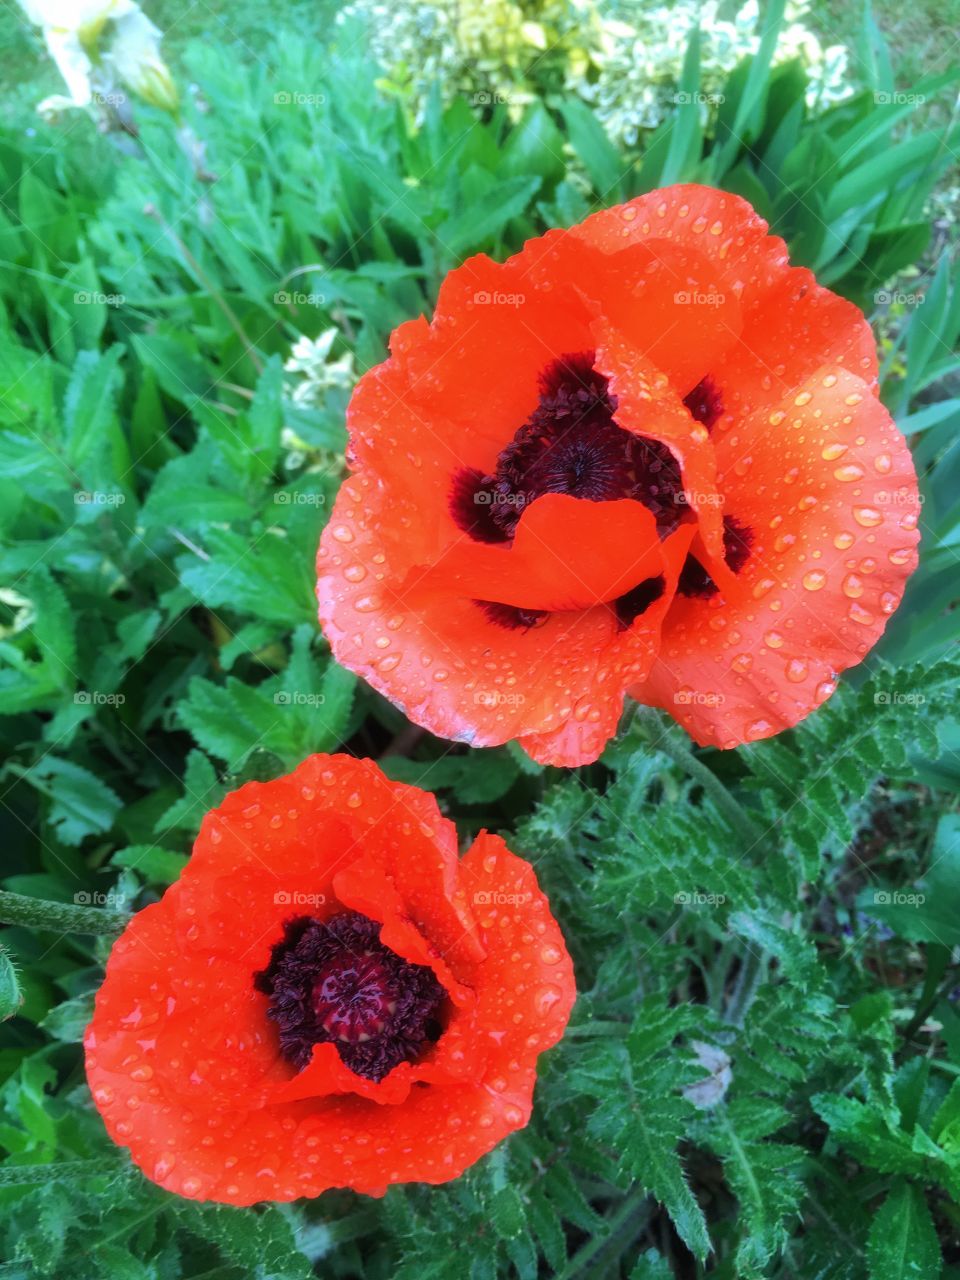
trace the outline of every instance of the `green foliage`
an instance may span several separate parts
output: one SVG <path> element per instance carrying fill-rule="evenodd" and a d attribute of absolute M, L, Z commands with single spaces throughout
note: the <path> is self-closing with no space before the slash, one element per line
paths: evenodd
<path fill-rule="evenodd" d="M 599 764 L 570 775 L 535 765 L 516 745 L 480 752 L 430 738 L 332 662 L 314 623 L 313 552 L 343 472 L 345 380 L 332 377 L 306 396 L 283 365 L 295 340 L 335 331 L 332 359 L 381 360 L 391 328 L 429 308 L 444 272 L 475 250 L 505 256 L 529 236 L 666 181 L 700 179 L 746 195 L 825 282 L 865 305 L 926 247 L 925 201 L 950 156 L 947 126 L 920 131 L 922 102 L 897 100 L 880 34 L 867 22 L 870 79 L 861 93 L 820 113 L 809 110 L 798 65 L 769 66 L 781 6 L 769 6 L 760 50 L 732 74 L 716 115 L 701 110 L 699 41 L 688 45 L 676 111 L 641 154 L 616 148 L 583 102 L 558 96 L 515 111 L 433 99 L 418 130 L 375 94 L 376 68 L 345 42 L 336 58 L 295 31 L 246 61 L 212 41 L 189 43 L 183 57 L 196 88 L 179 138 L 166 120 L 143 111 L 139 143 L 116 149 L 81 120 L 68 132 L 6 130 L 0 142 L 0 722 L 5 890 L 56 904 L 62 928 L 10 927 L 0 957 L 0 1235 L 4 1276 L 235 1279 L 318 1275 L 410 1280 L 739 1278 L 861 1280 L 956 1280 L 960 1185 L 960 1016 L 955 1007 L 960 723 L 956 717 L 957 394 L 960 287 L 948 253 L 922 280 L 923 304 L 890 315 L 882 394 L 913 439 L 925 494 L 923 563 L 877 655 L 796 731 L 732 753 L 699 752 L 657 714 L 637 712 Z M 239 783 L 285 772 L 310 752 L 341 749 L 380 758 L 389 776 L 434 790 L 465 836 L 487 825 L 533 860 L 575 957 L 580 996 L 568 1036 L 544 1061 L 532 1124 L 449 1186 L 393 1188 L 379 1202 L 337 1192 L 303 1205 L 231 1210 L 173 1200 L 146 1181 L 108 1142 L 84 1084 L 80 1044 L 108 944 L 68 925 L 105 904 L 121 913 L 152 901 L 182 870 L 203 814 Z M 914 99 L 950 90 L 948 72 L 911 88 Z"/>

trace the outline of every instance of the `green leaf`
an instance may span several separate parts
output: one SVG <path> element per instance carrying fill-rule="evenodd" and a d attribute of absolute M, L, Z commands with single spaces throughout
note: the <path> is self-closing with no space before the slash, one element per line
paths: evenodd
<path fill-rule="evenodd" d="M 90 994 L 69 999 L 54 1007 L 39 1024 L 53 1039 L 68 1043 L 81 1043 L 85 1030 L 93 1015 L 94 994 Z"/>
<path fill-rule="evenodd" d="M 624 161 L 607 137 L 601 125 L 585 104 L 576 99 L 567 99 L 559 104 L 575 152 L 587 170 L 596 192 L 604 204 L 616 203 L 625 172 Z"/>
<path fill-rule="evenodd" d="M 150 884 L 166 886 L 177 880 L 188 860 L 186 855 L 155 846 L 147 845 L 132 845 L 116 851 L 111 858 L 111 864 L 134 871 Z"/>
<path fill-rule="evenodd" d="M 178 1216 L 187 1230 L 215 1245 L 225 1261 L 242 1267 L 251 1280 L 309 1280 L 313 1273 L 310 1263 L 297 1247 L 292 1227 L 276 1205 L 265 1205 L 259 1213 L 241 1212 L 224 1206 L 183 1204 L 178 1207 Z"/>
<path fill-rule="evenodd" d="M 82 351 L 77 358 L 64 399 L 63 414 L 66 451 L 70 463 L 75 467 L 80 467 L 103 447 L 109 429 L 114 420 L 114 397 L 119 378 L 119 362 L 124 348 L 117 344 L 103 355 L 93 351 Z"/>
<path fill-rule="evenodd" d="M 17 770 L 25 780 L 44 794 L 50 801 L 47 819 L 56 838 L 66 845 L 78 845 L 89 835 L 106 832 L 110 829 L 121 807 L 120 797 L 90 770 L 69 760 L 48 755 L 29 769 Z"/>
<path fill-rule="evenodd" d="M 192 833 L 198 830 L 203 814 L 218 805 L 226 791 L 209 759 L 202 751 L 194 749 L 188 753 L 183 783 L 185 792 L 182 798 L 169 807 L 156 822 L 156 831 L 160 833 L 174 829 L 182 829 Z"/>
<path fill-rule="evenodd" d="M 873 1219 L 868 1236 L 867 1258 L 870 1280 L 939 1280 L 942 1266 L 942 1256 L 931 1214 L 921 1190 L 905 1181 L 898 1180 Z"/>

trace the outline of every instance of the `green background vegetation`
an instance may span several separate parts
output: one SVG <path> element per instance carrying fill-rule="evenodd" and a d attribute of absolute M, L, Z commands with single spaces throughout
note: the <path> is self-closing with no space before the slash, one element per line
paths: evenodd
<path fill-rule="evenodd" d="M 796 63 L 769 68 L 769 47 L 732 71 L 718 117 L 682 106 L 632 150 L 613 145 L 584 103 L 554 91 L 514 112 L 432 97 L 417 128 L 399 103 L 380 96 L 360 31 L 331 28 L 332 7 L 167 3 L 149 10 L 171 33 L 167 56 L 184 91 L 185 145 L 168 116 L 137 106 L 138 139 L 102 136 L 82 113 L 53 128 L 33 116 L 36 98 L 61 89 L 38 40 L 8 8 L 0 16 L 6 80 L 0 144 L 0 831 L 5 891 L 60 904 L 68 921 L 79 894 L 112 894 L 128 908 L 150 902 L 180 871 L 203 813 L 240 782 L 284 773 L 312 751 L 344 749 L 378 758 L 391 775 L 437 791 L 465 838 L 487 825 L 535 862 L 575 958 L 581 995 L 566 1040 L 544 1060 L 533 1123 L 449 1187 L 392 1189 L 381 1202 L 336 1192 L 304 1205 L 237 1210 L 178 1201 L 147 1182 L 107 1140 L 84 1083 L 80 1042 L 111 935 L 13 926 L 2 937 L 24 1000 L 0 1027 L 0 1276 L 157 1278 L 369 1277 L 373 1280 L 768 1278 L 772 1280 L 959 1280 L 960 1240 L 960 730 L 955 699 L 960 476 L 956 238 L 944 193 L 955 180 L 956 11 L 931 5 L 878 7 L 878 28 L 840 4 L 813 15 L 824 36 L 856 44 L 853 97 L 817 115 L 802 107 L 806 76 Z M 882 335 L 883 396 L 913 443 L 924 495 L 922 564 L 880 649 L 797 731 L 730 753 L 695 750 L 672 722 L 639 710 L 598 764 L 569 773 L 539 768 L 513 747 L 478 752 L 430 738 L 333 662 L 315 624 L 312 572 L 315 543 L 342 474 L 344 387 L 295 401 L 283 365 L 295 340 L 337 327 L 334 357 L 352 353 L 358 372 L 383 358 L 390 329 L 431 306 L 443 274 L 474 250 L 503 255 L 546 228 L 676 179 L 707 181 L 747 195 L 823 281 L 863 305 Z M 699 86 L 698 44 L 690 41 L 680 87 Z M 313 109 L 276 103 L 285 90 L 325 95 Z M 878 292 L 923 293 L 922 305 L 877 304 Z M 895 88 L 926 99 L 906 106 L 877 100 Z"/>

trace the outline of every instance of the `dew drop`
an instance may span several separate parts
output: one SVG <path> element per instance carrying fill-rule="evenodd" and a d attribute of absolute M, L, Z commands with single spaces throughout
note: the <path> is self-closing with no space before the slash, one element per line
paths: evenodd
<path fill-rule="evenodd" d="M 804 588 L 810 591 L 817 591 L 823 588 L 826 582 L 826 574 L 822 571 L 818 570 L 814 570 L 807 573 L 802 580 Z"/>
<path fill-rule="evenodd" d="M 843 592 L 849 599 L 857 599 L 863 595 L 864 589 L 864 585 L 862 579 L 856 575 L 851 573 L 844 578 L 842 585 Z"/>
<path fill-rule="evenodd" d="M 807 664 L 801 660 L 796 658 L 789 661 L 785 668 L 785 673 L 787 680 L 793 683 L 800 683 L 807 677 L 808 671 Z"/>
<path fill-rule="evenodd" d="M 364 613 L 370 612 L 374 612 L 380 608 L 382 604 L 381 598 L 375 594 L 362 597 L 353 603 L 356 611 Z"/>
<path fill-rule="evenodd" d="M 875 509 L 870 507 L 855 507 L 853 511 L 855 520 L 863 527 L 874 527 L 878 525 L 882 522 L 883 517 L 881 513 Z"/>
<path fill-rule="evenodd" d="M 746 733 L 747 738 L 751 740 L 755 740 L 770 734 L 774 726 L 767 720 L 762 718 L 752 722 L 747 726 Z"/>
<path fill-rule="evenodd" d="M 848 449 L 847 445 L 840 443 L 834 443 L 824 447 L 821 454 L 822 458 L 826 461 L 834 461 L 840 458 Z"/>
<path fill-rule="evenodd" d="M 547 984 L 537 990 L 535 994 L 535 1001 L 538 1012 L 545 1015 L 562 999 L 562 993 L 558 986 Z"/>
<path fill-rule="evenodd" d="M 834 537 L 834 545 L 837 549 L 844 550 L 850 547 L 853 543 L 855 539 L 853 534 L 848 532 L 841 532 Z"/>

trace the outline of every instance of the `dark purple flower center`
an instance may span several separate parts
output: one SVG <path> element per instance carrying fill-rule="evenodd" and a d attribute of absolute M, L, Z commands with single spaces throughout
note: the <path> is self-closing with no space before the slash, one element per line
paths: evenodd
<path fill-rule="evenodd" d="M 593 368 L 594 352 L 564 355 L 541 372 L 539 405 L 499 455 L 492 475 L 465 468 L 455 475 L 450 498 L 452 516 L 460 528 L 482 542 L 511 541 L 523 509 L 536 498 L 548 493 L 562 493 L 595 502 L 628 498 L 642 502 L 655 516 L 660 537 L 666 537 L 683 520 L 682 481 L 678 462 L 666 445 L 622 429 L 614 420 L 617 399 L 608 392 L 608 379 Z"/>
<path fill-rule="evenodd" d="M 684 399 L 684 404 L 695 420 L 704 425 L 709 432 L 722 415 L 723 411 L 722 399 L 718 388 L 709 376 L 705 376 Z"/>
<path fill-rule="evenodd" d="M 430 968 L 406 961 L 380 942 L 380 924 L 356 912 L 344 912 L 325 921 L 303 916 L 285 923 L 283 939 L 273 946 L 269 966 L 254 976 L 255 989 L 271 997 L 267 1016 L 278 1025 L 282 1055 L 301 1069 L 309 1063 L 315 1043 L 333 1043 L 345 1064 L 357 1074 L 378 1082 L 399 1062 L 415 1060 L 442 1032 L 441 1014 L 445 991 Z"/>
<path fill-rule="evenodd" d="M 629 499 L 641 502 L 654 515 L 659 536 L 665 539 L 684 519 L 688 512 L 679 462 L 665 444 L 624 430 L 613 420 L 618 401 L 608 390 L 608 379 L 594 368 L 595 352 L 564 354 L 541 372 L 539 402 L 530 417 L 500 453 L 492 474 L 464 467 L 453 477 L 449 508 L 458 527 L 479 542 L 510 543 L 525 506 L 546 493 L 561 493 L 592 501 Z M 664 592 L 663 578 L 648 579 L 610 604 L 621 628 L 628 627 Z M 710 430 L 723 412 L 720 394 L 714 382 L 706 376 L 683 401 L 693 417 Z M 548 613 L 477 600 L 491 622 L 512 629 L 528 629 L 545 621 Z M 696 558 L 687 557 L 679 587 L 681 594 L 709 596 L 718 590 Z M 728 563 L 738 573 L 749 555 L 752 531 L 727 517 L 732 534 L 725 541 Z"/>

